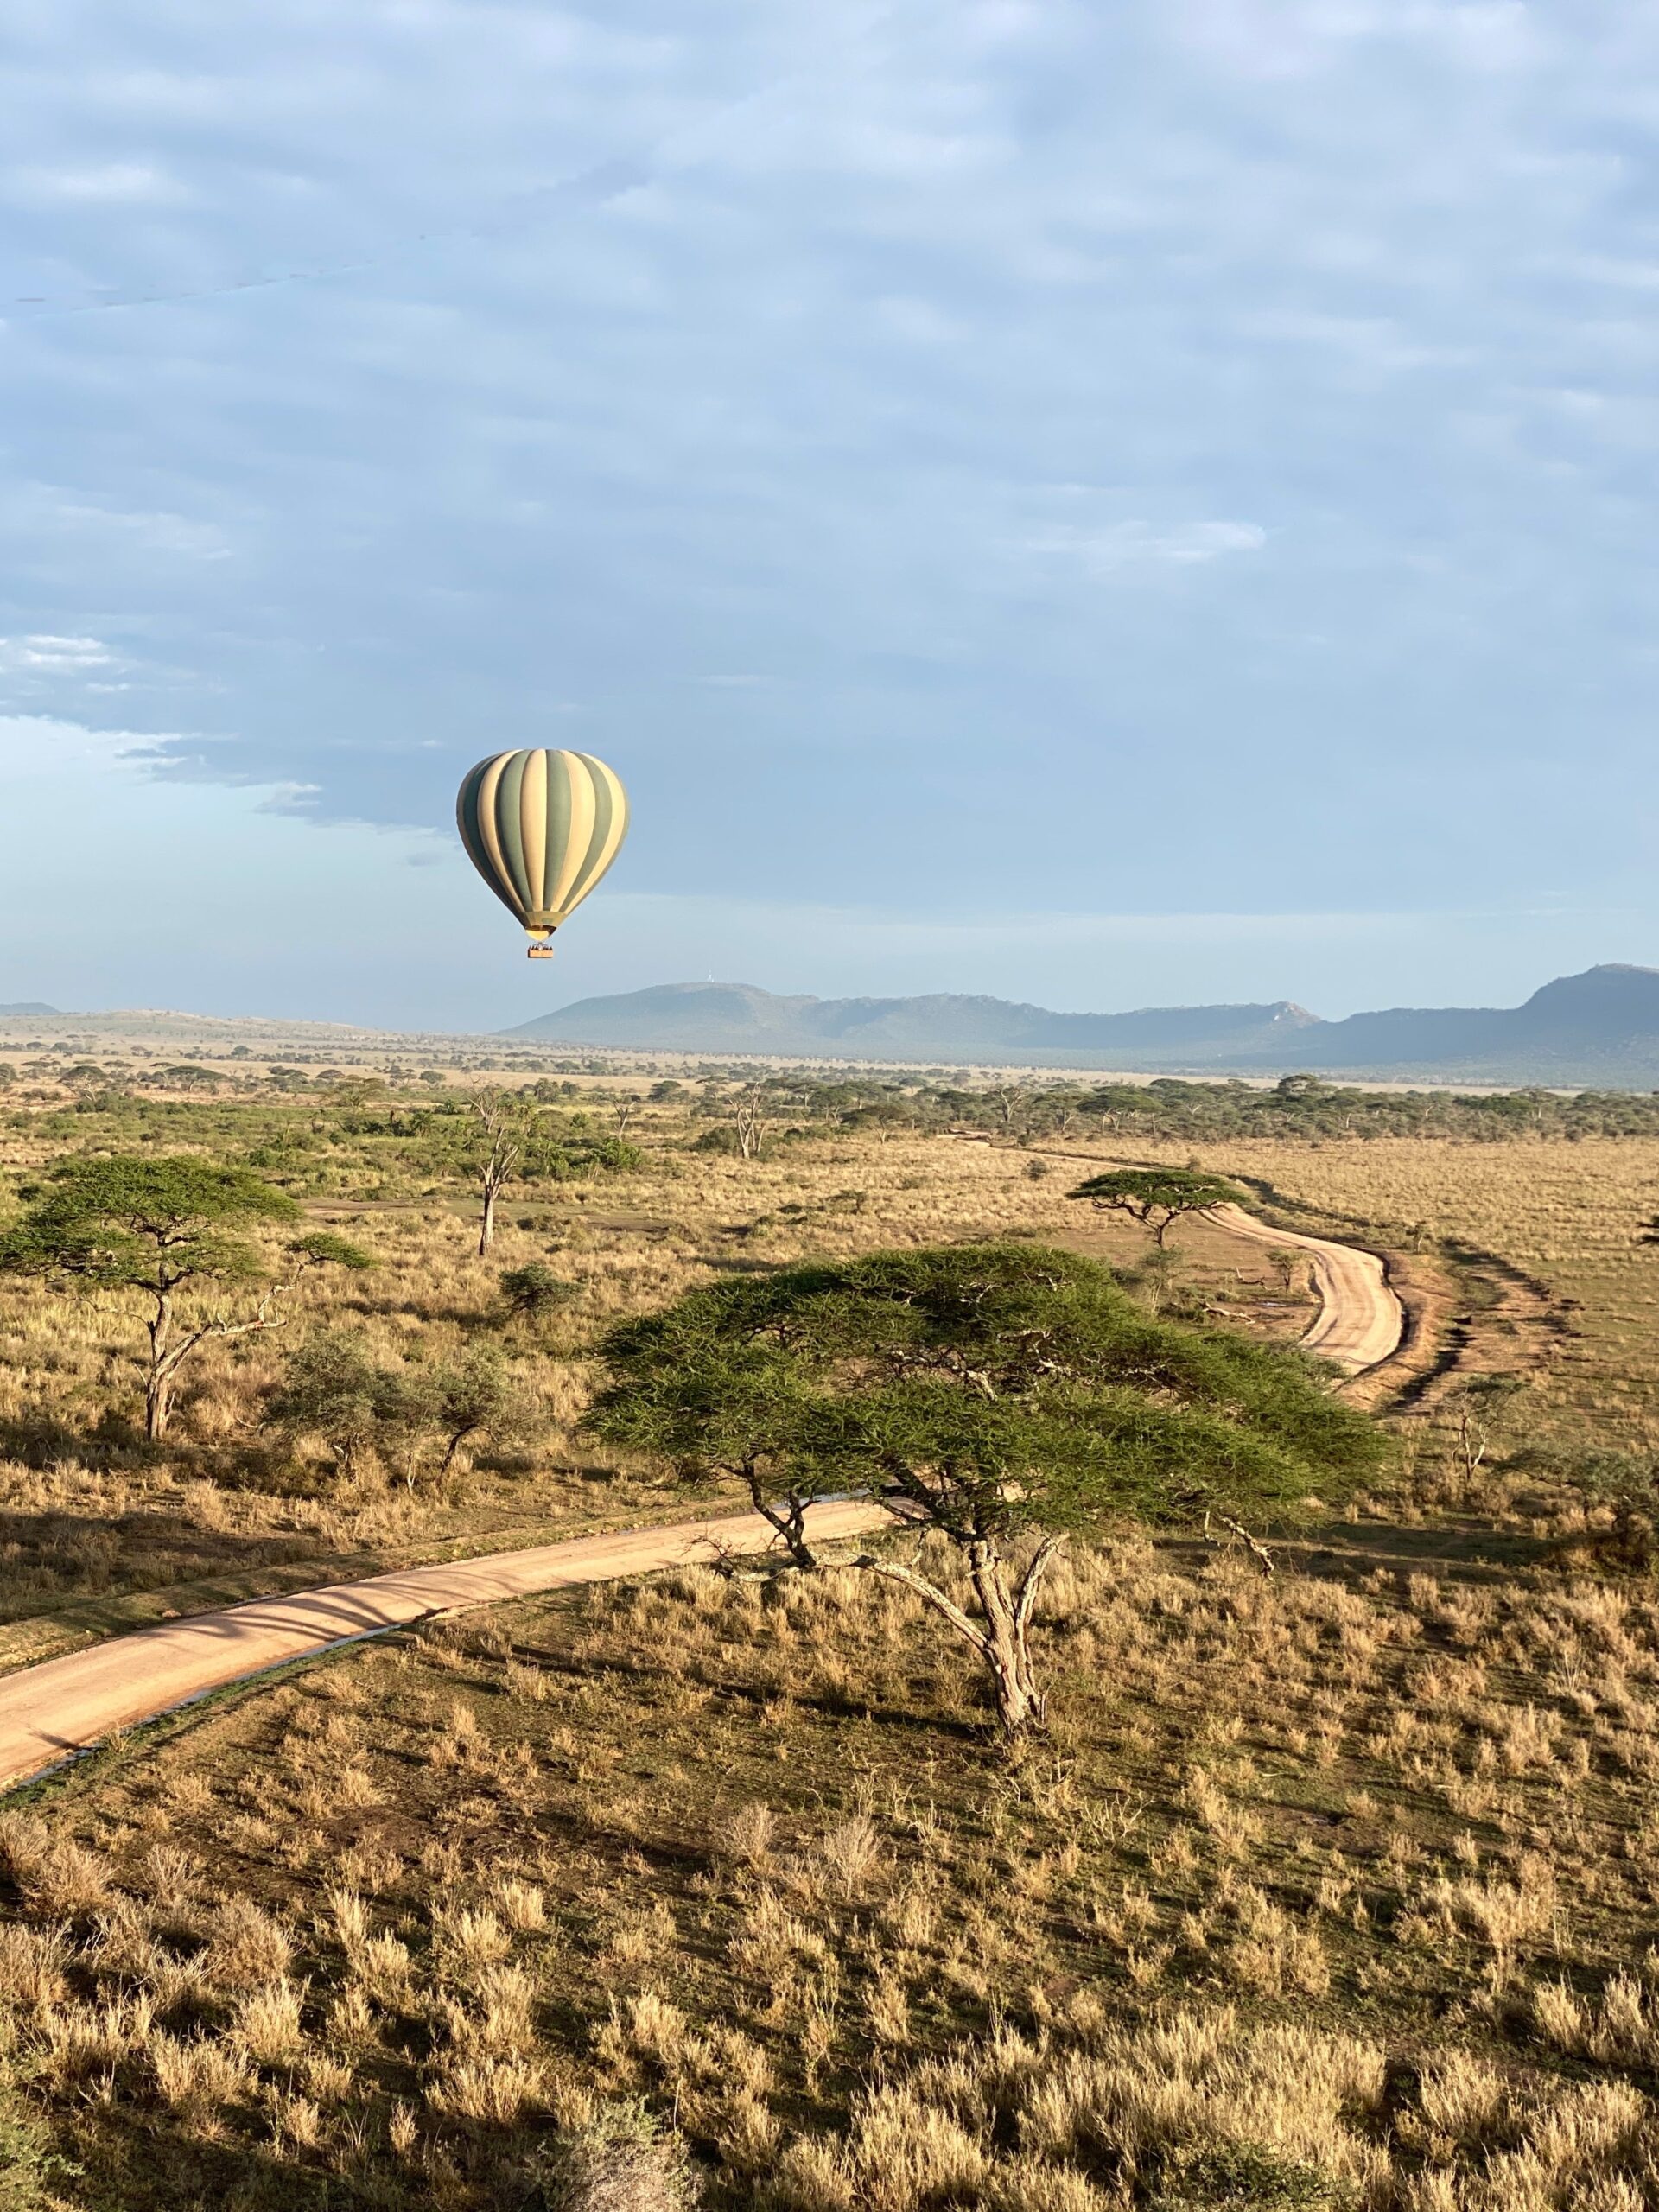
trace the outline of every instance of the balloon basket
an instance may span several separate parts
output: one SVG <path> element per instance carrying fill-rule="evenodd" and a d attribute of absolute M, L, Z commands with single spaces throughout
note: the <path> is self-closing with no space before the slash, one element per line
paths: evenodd
<path fill-rule="evenodd" d="M 526 957 L 531 960 L 550 960 L 555 957 L 555 948 L 550 945 L 531 944 L 526 950 Z"/>

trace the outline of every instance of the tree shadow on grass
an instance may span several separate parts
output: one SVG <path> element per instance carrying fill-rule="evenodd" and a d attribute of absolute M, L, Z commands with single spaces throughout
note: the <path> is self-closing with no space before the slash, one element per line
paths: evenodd
<path fill-rule="evenodd" d="M 255 1535 L 201 1527 L 177 1511 L 93 1515 L 48 1511 L 0 1510 L 0 1624 L 56 1616 L 71 1608 L 91 1608 L 85 1625 L 98 1625 L 92 1617 L 100 1601 L 119 1602 L 130 1595 L 246 1574 L 250 1569 L 313 1554 L 315 1541 L 291 1531 Z"/>
<path fill-rule="evenodd" d="M 1283 1571 L 1356 1585 L 1383 1568 L 1404 1573 L 1439 1573 L 1446 1579 L 1483 1580 L 1548 1564 L 1557 1540 L 1473 1523 L 1408 1526 L 1392 1523 L 1336 1522 L 1263 1533 L 1263 1541 Z M 1159 1548 L 1192 1567 L 1217 1559 L 1224 1548 L 1194 1536 L 1165 1539 Z"/>
<path fill-rule="evenodd" d="M 0 1421 L 0 1457 L 39 1471 L 72 1459 L 94 1470 L 136 1469 L 154 1462 L 159 1455 L 154 1447 L 147 1444 L 138 1426 L 114 1408 L 107 1409 L 92 1421 L 77 1423 L 44 1408 L 34 1408 Z"/>
<path fill-rule="evenodd" d="M 208 2206 L 231 2212 L 426 2212 L 432 2201 L 432 2177 L 418 2154 L 399 2158 L 371 2118 L 364 2129 L 365 2146 L 346 2171 L 329 2171 L 316 2154 L 230 2135 L 216 2142 L 185 2115 L 121 2103 L 106 2107 L 91 2124 L 78 2125 L 68 2151 L 85 2167 L 86 2201 L 111 2212 L 201 2212 Z M 458 2125 L 446 2131 L 446 2146 L 482 2202 L 513 2208 L 524 2204 L 530 2160 L 543 2127 Z M 240 2117 L 243 2125 L 262 2124 L 251 2109 Z M 406 2098 L 418 2095 L 412 2082 L 404 2084 Z"/>
<path fill-rule="evenodd" d="M 790 1705 L 798 1713 L 839 1723 L 864 1722 L 899 1733 L 946 1736 L 961 1742 L 980 1743 L 995 1725 L 988 1703 L 983 1722 L 925 1710 L 894 1707 L 862 1695 L 850 1695 L 792 1684 L 786 1687 Z M 659 1684 L 666 1678 L 662 1666 L 647 1659 L 607 1657 L 601 1663 L 586 1662 L 535 1645 L 514 1643 L 511 1656 L 522 1663 L 573 1683 L 590 1684 L 614 1675 L 643 1684 Z M 760 1713 L 778 1700 L 779 1686 L 750 1683 L 687 1668 L 671 1678 L 690 1681 L 721 1698 Z"/>

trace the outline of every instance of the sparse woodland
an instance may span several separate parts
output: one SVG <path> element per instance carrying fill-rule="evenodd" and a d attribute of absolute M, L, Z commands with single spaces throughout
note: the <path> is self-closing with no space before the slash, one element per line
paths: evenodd
<path fill-rule="evenodd" d="M 1326 1494 L 1297 1516 L 1271 1488 L 1234 1505 L 1274 1566 L 1173 1491 L 1168 1511 L 1122 1491 L 1067 1521 L 1027 1624 L 1046 1719 L 1002 1743 L 992 1688 L 925 1583 L 974 1616 L 974 1557 L 942 1522 L 881 1541 L 898 1578 L 840 1557 L 806 1570 L 708 1567 L 437 1621 L 245 1688 L 111 1744 L 0 1810 L 0 2206 L 658 2212 L 697 2202 L 798 2212 L 1202 2212 L 1237 2206 L 1414 2212 L 1639 2212 L 1659 2198 L 1659 1591 L 1654 1578 L 1659 1125 L 1648 1099 L 1475 1099 L 1218 1085 L 1096 1086 L 640 1066 L 239 1060 L 14 1052 L 0 1109 L 9 1272 L 0 1273 L 0 1661 L 17 1666 L 145 1620 L 381 1566 L 748 1502 L 741 1465 L 593 1411 L 628 1334 L 702 1296 L 815 1330 L 808 1405 L 767 1365 L 767 1434 L 812 1488 L 907 1439 L 920 1483 L 969 1437 L 981 1478 L 1033 1509 L 998 1525 L 1014 1583 L 1051 1531 L 1008 1469 L 1010 1421 L 1073 1419 L 1077 1377 L 980 1349 L 950 1379 L 986 1416 L 916 1395 L 918 1363 L 967 1342 L 802 1306 L 862 1283 L 960 1282 L 949 1254 L 1061 1250 L 1106 1266 L 1068 1276 L 1127 1344 L 1227 1345 L 1274 1374 L 1313 1312 L 1300 1271 L 1191 1216 L 1167 1235 L 1069 1196 L 1095 1173 L 1171 1169 L 1224 1179 L 1274 1218 L 1407 1254 L 1432 1292 L 1444 1354 L 1378 1405 L 1374 1432 L 1331 1405 Z M 178 1216 L 213 1266 L 177 1288 L 177 1326 L 199 1329 L 157 1436 L 145 1434 L 149 1308 L 107 1222 L 54 1257 L 41 1241 L 95 1161 L 187 1161 L 279 1195 L 233 1224 Z M 527 1128 L 480 1256 L 485 1093 Z M 1054 1465 L 1095 1464 L 1062 1423 Z M 1169 1433 L 1169 1370 L 1147 1399 Z"/>

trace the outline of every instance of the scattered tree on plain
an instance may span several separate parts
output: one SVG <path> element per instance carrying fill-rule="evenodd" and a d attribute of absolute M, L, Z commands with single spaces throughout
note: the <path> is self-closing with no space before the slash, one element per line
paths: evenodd
<path fill-rule="evenodd" d="M 375 1264 L 367 1254 L 331 1232 L 314 1230 L 287 1242 L 276 1255 L 238 1233 L 297 1222 L 298 1203 L 244 1166 L 216 1165 L 194 1156 L 108 1156 L 73 1159 L 55 1169 L 27 1211 L 0 1243 L 0 1269 L 52 1279 L 67 1288 L 132 1290 L 146 1301 L 145 1430 L 152 1442 L 165 1437 L 180 1371 L 203 1343 L 283 1327 L 290 1317 L 283 1301 L 305 1271 L 327 1263 L 361 1270 Z M 183 1315 L 179 1302 L 233 1289 L 259 1292 L 253 1313 L 238 1317 L 221 1310 Z"/>
<path fill-rule="evenodd" d="M 1111 1171 L 1090 1178 L 1068 1193 L 1071 1198 L 1090 1200 L 1097 1210 L 1121 1211 L 1154 1230 L 1157 1244 L 1165 1245 L 1170 1227 L 1182 1217 L 1224 1203 L 1240 1201 L 1243 1194 L 1225 1179 L 1195 1170 L 1170 1167 Z"/>
<path fill-rule="evenodd" d="M 315 1438 L 327 1450 L 337 1474 L 347 1479 L 356 1472 L 364 1455 L 372 1449 L 385 1454 L 390 1440 L 405 1440 L 416 1424 L 404 1374 L 377 1364 L 359 1339 L 346 1331 L 318 1331 L 295 1349 L 286 1363 L 282 1380 L 267 1398 L 261 1416 L 263 1424 L 292 1443 L 305 1435 Z"/>
<path fill-rule="evenodd" d="M 773 1101 L 766 1086 L 759 1081 L 743 1086 L 732 1101 L 732 1124 L 739 1154 L 746 1162 L 758 1156 L 763 1148 L 771 1126 L 771 1111 Z"/>
<path fill-rule="evenodd" d="M 505 1318 L 538 1321 L 550 1315 L 575 1298 L 575 1289 L 543 1262 L 532 1262 L 501 1272 L 499 1277 Z"/>
<path fill-rule="evenodd" d="M 1020 1243 L 889 1253 L 845 1264 L 804 1265 L 692 1291 L 664 1311 L 617 1325 L 600 1347 L 607 1377 L 587 1420 L 607 1441 L 667 1458 L 690 1479 L 741 1481 L 799 1567 L 814 1567 L 806 1509 L 826 1494 L 868 1488 L 903 1526 L 937 1533 L 955 1548 L 965 1568 L 972 1609 L 915 1567 L 882 1557 L 864 1563 L 913 1589 L 972 1648 L 987 1670 L 1003 1731 L 1016 1736 L 1044 1716 L 1045 1696 L 1034 1672 L 1028 1631 L 1043 1573 L 1065 1538 L 1122 1524 L 1258 1516 L 1339 1492 L 1378 1463 L 1384 1444 L 1370 1421 L 1327 1395 L 1300 1354 L 1149 1317 L 1101 1267 L 1073 1255 Z"/>
<path fill-rule="evenodd" d="M 463 1447 L 486 1433 L 501 1434 L 515 1423 L 517 1411 L 506 1363 L 493 1344 L 473 1344 L 454 1363 L 433 1367 L 379 1364 L 354 1334 L 336 1330 L 317 1332 L 296 1349 L 263 1409 L 262 1424 L 292 1442 L 311 1436 L 323 1445 L 342 1479 L 356 1476 L 371 1452 L 412 1491 L 421 1477 L 423 1456 L 435 1437 L 444 1446 L 437 1476 L 448 1475 Z"/>
<path fill-rule="evenodd" d="M 486 1256 L 493 1239 L 498 1204 L 504 1192 L 517 1181 L 560 1180 L 595 1171 L 626 1171 L 642 1164 L 639 1149 L 618 1136 L 595 1137 L 560 1125 L 531 1087 L 515 1090 L 494 1089 L 471 1093 L 465 1100 L 449 1103 L 422 1121 L 451 1164 L 476 1180 L 481 1200 L 478 1253 Z"/>
<path fill-rule="evenodd" d="M 471 1344 L 457 1360 L 435 1370 L 429 1383 L 432 1422 L 444 1440 L 445 1447 L 438 1471 L 441 1478 L 449 1472 L 461 1450 L 485 1434 L 501 1435 L 512 1421 L 515 1409 L 509 1371 L 501 1354 L 493 1344 Z"/>
<path fill-rule="evenodd" d="M 480 1256 L 486 1255 L 494 1235 L 495 1212 L 499 1195 L 527 1166 L 533 1173 L 535 1161 L 531 1158 L 540 1133 L 541 1110 L 534 1102 L 520 1094 L 492 1091 L 475 1094 L 467 1103 L 473 1124 L 472 1141 L 480 1186 L 481 1209 L 478 1250 Z"/>

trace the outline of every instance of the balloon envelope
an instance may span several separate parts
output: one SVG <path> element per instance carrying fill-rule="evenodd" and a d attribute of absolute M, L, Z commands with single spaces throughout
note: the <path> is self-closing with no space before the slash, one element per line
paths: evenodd
<path fill-rule="evenodd" d="M 583 753 L 539 748 L 505 752 L 478 763 L 462 781 L 457 802 L 458 828 L 466 849 L 481 876 L 530 933 L 541 938 L 558 926 L 597 884 L 617 855 L 628 826 L 628 801 L 620 780 L 606 764 Z"/>

